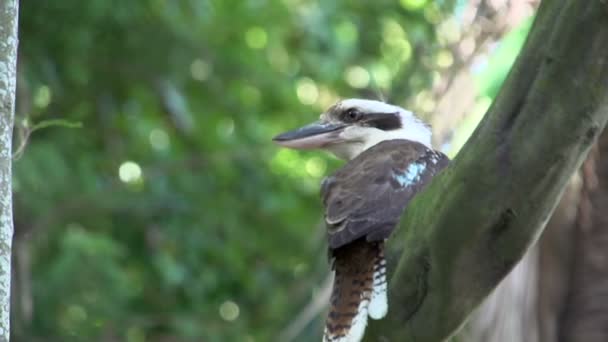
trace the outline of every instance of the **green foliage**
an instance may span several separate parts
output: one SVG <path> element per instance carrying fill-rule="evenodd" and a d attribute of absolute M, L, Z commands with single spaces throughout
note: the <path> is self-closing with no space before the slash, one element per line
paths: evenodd
<path fill-rule="evenodd" d="M 309 299 L 323 276 L 317 265 L 326 261 L 319 226 L 320 205 L 317 196 L 319 180 L 336 163 L 324 155 L 280 150 L 269 141 L 278 132 L 313 119 L 338 97 L 374 96 L 374 86 L 399 103 L 430 83 L 428 70 L 438 51 L 433 25 L 449 7 L 428 1 L 315 1 L 309 0 L 147 1 L 22 1 L 20 24 L 20 73 L 18 122 L 36 123 L 22 157 L 15 164 L 15 214 L 17 239 L 30 246 L 31 258 L 19 272 L 31 273 L 31 284 L 17 273 L 16 298 L 33 298 L 33 315 L 30 320 L 15 304 L 15 340 L 70 341 L 114 340 L 137 341 L 270 341 Z M 309 335 L 317 333 L 317 327 L 311 325 Z M 81 129 L 66 129 L 76 123 Z"/>

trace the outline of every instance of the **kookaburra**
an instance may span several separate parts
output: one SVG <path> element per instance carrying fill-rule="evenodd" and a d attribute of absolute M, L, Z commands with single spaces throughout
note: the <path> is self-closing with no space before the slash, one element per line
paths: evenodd
<path fill-rule="evenodd" d="M 432 148 L 430 127 L 409 111 L 399 107 L 378 101 L 357 99 L 348 99 L 337 103 L 320 116 L 319 121 L 274 137 L 275 142 L 285 147 L 297 149 L 324 149 L 347 161 L 345 165 L 323 181 L 321 188 L 321 195 L 324 206 L 330 256 L 332 257 L 335 276 L 323 342 L 358 342 L 363 338 L 368 316 L 374 319 L 384 318 L 388 310 L 387 295 L 386 264 L 384 257 L 384 243 L 396 226 L 409 201 L 448 163 L 448 157 Z"/>

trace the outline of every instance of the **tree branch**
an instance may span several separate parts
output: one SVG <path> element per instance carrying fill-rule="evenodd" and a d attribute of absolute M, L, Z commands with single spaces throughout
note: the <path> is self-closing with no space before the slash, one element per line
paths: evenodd
<path fill-rule="evenodd" d="M 536 20 L 525 45 L 502 90 L 482 122 L 450 166 L 422 193 L 412 202 L 402 220 L 402 227 L 388 243 L 394 259 L 388 265 L 394 272 L 390 280 L 389 314 L 387 318 L 371 324 L 367 336 L 374 341 L 441 341 L 450 336 L 465 320 L 471 312 L 498 284 L 538 237 L 555 206 L 570 176 L 581 164 L 589 148 L 604 127 L 608 118 L 608 3 L 604 0 L 545 0 L 541 3 Z"/>
<path fill-rule="evenodd" d="M 9 341 L 10 331 L 10 325 L 9 321 L 10 313 L 11 248 L 13 235 L 11 169 L 12 149 L 12 133 L 15 103 L 16 79 L 18 5 L 17 0 L 1 0 L 0 5 L 0 342 Z"/>

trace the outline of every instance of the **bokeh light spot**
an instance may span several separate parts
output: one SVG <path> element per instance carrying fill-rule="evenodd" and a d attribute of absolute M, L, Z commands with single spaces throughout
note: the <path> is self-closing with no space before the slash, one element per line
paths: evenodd
<path fill-rule="evenodd" d="M 336 26 L 335 30 L 338 40 L 342 43 L 347 44 L 354 43 L 358 38 L 358 34 L 357 27 L 350 21 L 343 21 Z"/>
<path fill-rule="evenodd" d="M 237 319 L 239 315 L 240 311 L 239 307 L 235 302 L 228 300 L 221 304 L 219 309 L 219 313 L 221 318 L 227 321 L 233 321 Z"/>
<path fill-rule="evenodd" d="M 132 161 L 125 161 L 120 165 L 119 170 L 119 177 L 122 182 L 129 183 L 133 183 L 141 180 L 142 176 L 142 171 L 140 166 L 136 163 Z"/>
<path fill-rule="evenodd" d="M 437 6 L 432 5 L 430 6 L 426 6 L 424 10 L 424 16 L 427 21 L 432 24 L 437 25 L 441 22 L 443 17 L 441 13 L 441 12 Z"/>
<path fill-rule="evenodd" d="M 245 35 L 245 39 L 248 46 L 253 49 L 261 49 L 266 47 L 268 38 L 266 32 L 263 28 L 259 27 L 252 27 L 246 31 Z"/>
<path fill-rule="evenodd" d="M 455 43 L 461 40 L 461 28 L 460 24 L 457 19 L 451 18 L 444 21 L 438 25 L 436 31 L 437 31 L 437 35 L 441 43 L 444 45 Z"/>
<path fill-rule="evenodd" d="M 402 26 L 392 19 L 385 19 L 383 23 L 383 41 L 381 45 L 381 51 L 385 59 L 388 61 L 396 62 L 400 64 L 409 60 L 412 54 L 412 48 L 407 36 Z"/>
<path fill-rule="evenodd" d="M 318 157 L 313 157 L 307 160 L 305 165 L 306 171 L 310 176 L 318 178 L 322 176 L 325 172 L 327 167 L 325 160 L 322 159 Z"/>
<path fill-rule="evenodd" d="M 372 69 L 371 75 L 373 76 L 373 81 L 378 86 L 382 88 L 389 88 L 391 81 L 391 75 L 389 70 L 386 65 L 381 63 L 376 63 L 378 64 L 373 65 L 371 69 Z"/>
<path fill-rule="evenodd" d="M 383 40 L 390 44 L 406 38 L 405 32 L 403 28 L 399 23 L 392 19 L 386 19 L 383 21 L 382 34 Z"/>
<path fill-rule="evenodd" d="M 314 81 L 308 78 L 304 78 L 297 82 L 296 89 L 297 95 L 300 102 L 306 105 L 310 105 L 315 104 L 319 96 L 318 88 Z"/>
<path fill-rule="evenodd" d="M 411 58 L 412 54 L 412 48 L 409 42 L 409 41 L 404 39 L 397 42 L 394 47 L 397 55 L 398 60 L 402 62 L 406 62 L 407 61 Z"/>
<path fill-rule="evenodd" d="M 436 63 L 438 67 L 445 68 L 450 67 L 453 63 L 453 56 L 451 52 L 447 50 L 442 50 L 437 54 L 436 59 Z"/>
<path fill-rule="evenodd" d="M 309 160 L 296 150 L 281 148 L 283 149 L 278 150 L 274 157 L 271 159 L 270 168 L 275 174 L 296 178 L 301 180 L 302 178 L 313 179 L 317 182 L 317 180 L 310 177 L 309 173 L 306 170 L 306 162 Z"/>
<path fill-rule="evenodd" d="M 323 109 L 327 108 L 334 104 L 339 100 L 339 96 L 336 95 L 332 90 L 325 86 L 321 86 L 319 89 L 319 97 L 317 102 L 319 106 Z"/>
<path fill-rule="evenodd" d="M 427 90 L 423 90 L 416 95 L 415 99 L 415 103 L 416 107 L 421 109 L 422 111 L 426 112 L 430 112 L 434 109 L 435 105 L 435 101 L 432 94 Z"/>
<path fill-rule="evenodd" d="M 476 44 L 476 43 L 475 39 L 471 37 L 466 37 L 468 38 L 463 39 L 458 46 L 460 53 L 463 57 L 467 57 L 471 55 L 475 52 Z"/>
<path fill-rule="evenodd" d="M 345 73 L 345 80 L 351 87 L 356 88 L 364 88 L 369 85 L 370 77 L 369 72 L 361 66 L 354 66 L 347 69 Z"/>
<path fill-rule="evenodd" d="M 167 133 L 163 130 L 161 129 L 154 129 L 150 131 L 149 138 L 149 142 L 153 149 L 160 151 L 162 151 L 166 150 L 169 146 L 169 137 Z"/>
<path fill-rule="evenodd" d="M 426 5 L 427 1 L 428 0 L 400 0 L 401 5 L 404 9 L 412 11 L 420 9 Z"/>
<path fill-rule="evenodd" d="M 280 149 L 275 155 L 271 161 L 270 167 L 272 171 L 278 174 L 289 174 L 292 170 L 296 171 L 297 166 L 298 162 L 298 156 L 297 152 L 289 149 Z"/>
<path fill-rule="evenodd" d="M 192 78 L 198 81 L 203 81 L 207 80 L 211 73 L 211 68 L 209 64 L 205 61 L 200 59 L 196 59 L 191 63 L 190 68 L 190 70 Z"/>

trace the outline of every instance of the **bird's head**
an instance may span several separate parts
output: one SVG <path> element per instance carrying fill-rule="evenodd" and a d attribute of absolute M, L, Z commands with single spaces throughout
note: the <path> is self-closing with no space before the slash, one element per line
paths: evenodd
<path fill-rule="evenodd" d="M 338 102 L 320 116 L 320 120 L 297 129 L 280 134 L 273 139 L 276 143 L 282 146 L 295 149 L 323 149 L 331 152 L 341 159 L 349 160 L 354 158 L 365 150 L 385 140 L 404 139 L 419 142 L 431 148 L 431 129 L 411 112 L 397 106 L 378 101 L 359 99 L 349 99 Z"/>

